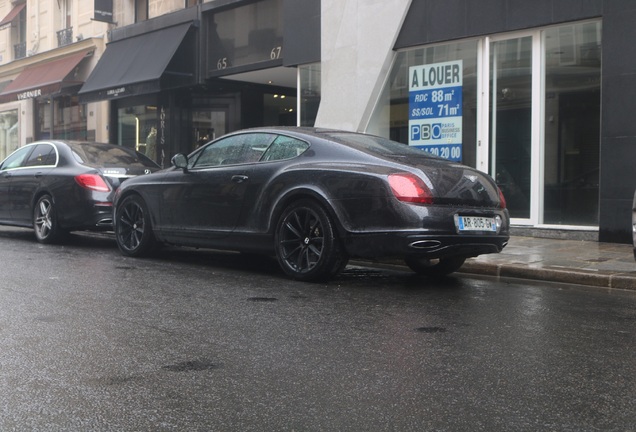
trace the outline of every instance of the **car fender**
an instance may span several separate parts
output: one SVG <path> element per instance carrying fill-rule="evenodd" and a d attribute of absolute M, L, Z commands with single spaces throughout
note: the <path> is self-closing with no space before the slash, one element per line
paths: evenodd
<path fill-rule="evenodd" d="M 113 225 L 117 224 L 117 209 L 119 205 L 123 200 L 129 196 L 135 195 L 141 197 L 147 205 L 149 201 L 147 196 L 145 196 L 146 194 L 139 190 L 135 189 L 131 189 L 124 191 L 118 189 L 115 195 L 113 203 Z M 149 212 L 150 213 L 151 225 L 152 228 L 156 227 L 158 222 L 156 219 L 156 213 L 150 209 Z"/>
<path fill-rule="evenodd" d="M 159 219 L 160 213 L 158 208 L 161 204 L 156 197 L 151 196 L 154 191 L 161 189 L 161 182 L 154 184 L 155 188 L 134 187 L 137 185 L 144 185 L 151 176 L 155 177 L 164 174 L 166 171 L 161 171 L 150 174 L 135 177 L 125 181 L 115 192 L 113 200 L 113 223 L 116 224 L 117 218 L 117 209 L 119 204 L 127 197 L 131 195 L 136 195 L 142 198 L 148 207 L 150 217 L 151 227 L 158 240 L 162 241 L 162 234 L 160 228 L 161 224 Z"/>
<path fill-rule="evenodd" d="M 305 185 L 300 187 L 291 188 L 279 194 L 272 204 L 268 226 L 268 232 L 273 233 L 284 209 L 294 202 L 303 199 L 310 199 L 319 203 L 327 212 L 332 219 L 340 235 L 344 236 L 347 231 L 342 223 L 342 215 L 327 196 L 327 194 L 321 188 L 316 185 Z"/>

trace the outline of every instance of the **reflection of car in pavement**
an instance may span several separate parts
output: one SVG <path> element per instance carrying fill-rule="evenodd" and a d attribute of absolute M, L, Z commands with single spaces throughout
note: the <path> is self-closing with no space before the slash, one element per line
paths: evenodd
<path fill-rule="evenodd" d="M 115 230 L 118 246 L 125 255 L 140 256 L 150 253 L 158 242 L 276 255 L 282 269 L 291 277 L 302 280 L 318 280 L 333 276 L 345 266 L 349 258 L 402 257 L 415 272 L 436 275 L 448 274 L 458 269 L 468 257 L 501 251 L 509 239 L 509 217 L 502 194 L 489 176 L 472 168 L 434 157 L 416 149 L 375 136 L 310 128 L 260 128 L 229 134 L 200 148 L 188 156 L 180 154 L 173 157 L 173 168 L 125 182 L 115 194 Z"/>
<path fill-rule="evenodd" d="M 38 241 L 47 244 L 62 239 L 65 233 L 76 230 L 112 230 L 112 199 L 115 189 L 127 178 L 158 170 L 158 166 L 143 155 L 120 146 L 98 143 L 51 140 L 33 143 L 20 148 L 7 157 L 0 165 L 0 224 L 28 227 L 33 227 Z"/>

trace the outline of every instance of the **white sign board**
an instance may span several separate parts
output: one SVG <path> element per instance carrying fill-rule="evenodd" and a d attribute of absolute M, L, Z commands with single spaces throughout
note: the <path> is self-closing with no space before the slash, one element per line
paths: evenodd
<path fill-rule="evenodd" d="M 462 60 L 409 67 L 409 145 L 420 148 L 432 154 L 455 161 L 462 161 L 462 107 L 463 73 Z"/>

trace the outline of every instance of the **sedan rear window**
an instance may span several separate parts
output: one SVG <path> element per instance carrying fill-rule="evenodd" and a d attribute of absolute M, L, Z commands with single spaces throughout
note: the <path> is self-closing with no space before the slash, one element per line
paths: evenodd
<path fill-rule="evenodd" d="M 154 168 L 158 167 L 155 163 L 145 156 L 139 153 L 121 146 L 114 146 L 109 144 L 95 143 L 69 143 L 70 146 L 73 151 L 73 155 L 78 162 L 89 166 L 102 167 L 117 167 L 127 165 L 140 165 L 145 167 Z"/>
<path fill-rule="evenodd" d="M 56 165 L 57 161 L 57 155 L 55 149 L 52 145 L 48 144 L 37 144 L 23 166 L 33 167 L 38 166 L 52 166 Z"/>

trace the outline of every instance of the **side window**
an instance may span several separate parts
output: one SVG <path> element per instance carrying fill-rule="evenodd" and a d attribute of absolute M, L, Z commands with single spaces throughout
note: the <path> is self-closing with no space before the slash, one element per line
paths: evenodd
<path fill-rule="evenodd" d="M 261 133 L 248 133 L 246 134 L 234 135 L 215 142 L 205 147 L 193 165 L 193 168 L 199 168 L 217 166 L 258 162 L 276 135 Z"/>
<path fill-rule="evenodd" d="M 29 167 L 36 166 L 46 166 L 51 165 L 51 166 L 56 164 L 56 154 L 55 150 L 53 146 L 49 144 L 38 144 L 33 151 L 29 156 L 24 165 Z"/>
<path fill-rule="evenodd" d="M 309 147 L 308 143 L 295 138 L 284 136 L 278 136 L 264 154 L 261 160 L 264 161 L 272 161 L 288 159 L 296 157 L 303 153 Z"/>
<path fill-rule="evenodd" d="M 20 149 L 16 151 L 12 154 L 4 161 L 0 167 L 0 171 L 1 170 L 13 169 L 21 166 L 26 159 L 29 154 L 33 149 L 33 146 L 28 146 Z"/>

